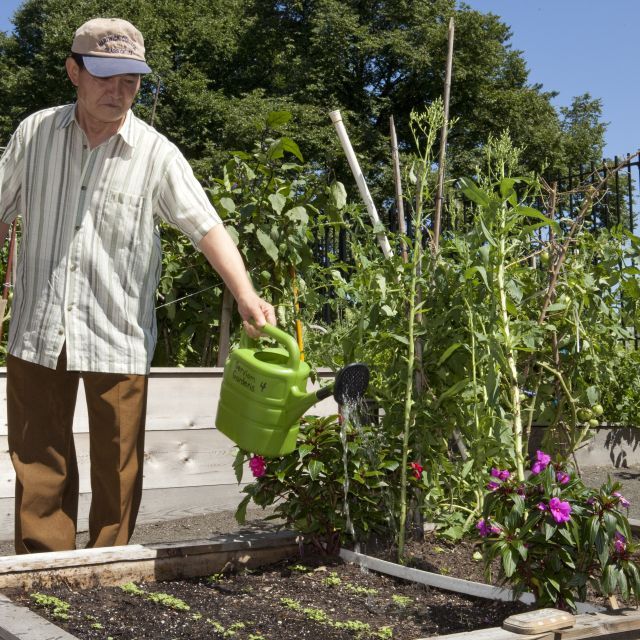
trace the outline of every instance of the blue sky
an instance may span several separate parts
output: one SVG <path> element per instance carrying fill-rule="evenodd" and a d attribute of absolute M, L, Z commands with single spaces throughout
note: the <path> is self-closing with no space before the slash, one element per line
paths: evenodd
<path fill-rule="evenodd" d="M 529 69 L 531 82 L 540 83 L 545 89 L 560 92 L 554 102 L 555 106 L 569 106 L 573 97 L 587 92 L 603 101 L 603 120 L 609 123 L 605 156 L 632 154 L 640 147 L 640 85 L 636 60 L 640 50 L 636 44 L 640 25 L 640 0 L 610 0 L 605 7 L 599 0 L 467 0 L 466 4 L 480 11 L 498 14 L 512 29 L 511 45 L 515 49 L 522 50 Z M 10 17 L 22 0 L 0 0 L 0 30 L 11 29 Z M 452 90 L 455 91 L 455 70 Z"/>

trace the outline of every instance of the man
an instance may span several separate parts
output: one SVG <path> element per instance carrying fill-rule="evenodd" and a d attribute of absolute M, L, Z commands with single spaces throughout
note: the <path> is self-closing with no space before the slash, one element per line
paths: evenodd
<path fill-rule="evenodd" d="M 22 215 L 22 235 L 9 337 L 7 371 L 9 450 L 16 475 L 15 552 L 20 553 L 74 549 L 78 500 L 78 474 L 72 432 L 72 422 L 79 377 L 83 377 L 89 416 L 92 500 L 89 517 L 90 546 L 126 545 L 133 531 L 141 497 L 147 377 L 156 341 L 154 302 L 161 266 L 158 223 L 161 219 L 180 228 L 205 255 L 233 293 L 247 331 L 255 337 L 265 322 L 276 323 L 273 307 L 257 295 L 249 281 L 242 258 L 183 156 L 167 139 L 134 116 L 130 110 L 140 86 L 140 75 L 148 72 L 142 35 L 133 25 L 121 19 L 93 19 L 77 29 L 65 70 L 77 91 L 77 103 L 38 112 L 20 123 L 0 161 L 0 241 L 4 241 L 10 222 Z"/>

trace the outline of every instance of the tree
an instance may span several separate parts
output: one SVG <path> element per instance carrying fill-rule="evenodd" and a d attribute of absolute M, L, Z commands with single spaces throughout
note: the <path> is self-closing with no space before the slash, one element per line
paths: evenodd
<path fill-rule="evenodd" d="M 62 65 L 75 28 L 86 19 L 99 15 L 119 15 L 136 23 L 145 35 L 149 61 L 157 76 L 145 78 L 137 111 L 149 119 L 158 86 L 155 124 L 183 149 L 205 178 L 226 162 L 225 150 L 250 147 L 268 112 L 287 109 L 295 115 L 290 135 L 299 142 L 305 159 L 343 173 L 347 170 L 327 116 L 330 109 L 342 110 L 355 146 L 366 155 L 365 168 L 375 176 L 386 176 L 389 116 L 394 114 L 402 147 L 410 145 L 409 114 L 442 94 L 449 17 L 456 18 L 456 41 L 451 116 L 459 121 L 450 136 L 450 166 L 455 174 L 473 170 L 485 141 L 508 128 L 514 143 L 526 148 L 524 169 L 556 168 L 576 161 L 585 148 L 576 138 L 573 122 L 580 121 L 581 137 L 589 138 L 589 150 L 601 145 L 604 126 L 599 121 L 598 104 L 584 96 L 560 116 L 550 103 L 555 94 L 530 83 L 523 54 L 510 48 L 510 29 L 495 15 L 477 12 L 452 0 L 285 0 L 273 3 L 262 0 L 112 0 L 76 0 L 26 0 L 15 14 L 16 32 L 0 37 L 0 105 L 0 134 L 5 139 L 21 118 L 31 111 L 73 98 Z"/>

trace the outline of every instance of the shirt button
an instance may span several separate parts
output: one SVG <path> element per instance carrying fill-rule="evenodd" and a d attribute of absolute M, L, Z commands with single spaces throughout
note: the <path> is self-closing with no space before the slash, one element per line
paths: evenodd
<path fill-rule="evenodd" d="M 72 272 L 75 271 L 76 271 L 77 267 L 75 264 L 73 265 L 72 265 L 70 269 Z"/>
<path fill-rule="evenodd" d="M 75 226 L 75 231 L 79 231 L 80 230 L 80 226 L 78 225 L 79 226 Z"/>
<path fill-rule="evenodd" d="M 73 310 L 73 304 L 72 304 L 68 306 L 67 309 L 69 311 Z"/>
<path fill-rule="evenodd" d="M 59 335 L 64 335 L 64 331 L 63 329 L 59 329 L 58 334 Z"/>
<path fill-rule="evenodd" d="M 81 186 L 81 190 L 84 191 L 88 190 L 87 189 L 87 187 L 88 186 L 85 185 Z"/>

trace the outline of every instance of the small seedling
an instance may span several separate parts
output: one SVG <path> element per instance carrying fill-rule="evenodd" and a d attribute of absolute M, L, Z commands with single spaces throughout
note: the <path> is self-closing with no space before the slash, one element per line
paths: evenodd
<path fill-rule="evenodd" d="M 215 573 L 205 579 L 205 582 L 209 584 L 214 584 L 222 582 L 225 578 L 224 574 L 220 573 Z"/>
<path fill-rule="evenodd" d="M 311 570 L 307 567 L 303 565 L 296 564 L 289 567 L 291 571 L 293 571 L 305 573 L 310 571 Z"/>
<path fill-rule="evenodd" d="M 178 598 L 165 593 L 151 593 L 146 596 L 147 599 L 172 609 L 182 611 L 190 611 L 190 606 L 182 600 Z"/>
<path fill-rule="evenodd" d="M 341 580 L 336 572 L 331 572 L 330 575 L 322 580 L 322 583 L 328 586 L 332 587 L 337 586 L 341 584 Z"/>
<path fill-rule="evenodd" d="M 302 606 L 299 601 L 289 598 L 281 598 L 280 601 L 282 605 L 296 611 L 302 610 Z"/>
<path fill-rule="evenodd" d="M 38 606 L 51 610 L 51 613 L 54 618 L 62 620 L 69 620 L 69 614 L 70 604 L 56 597 L 36 592 L 29 595 Z"/>
<path fill-rule="evenodd" d="M 370 588 L 359 586 L 354 585 L 350 583 L 344 585 L 345 589 L 355 594 L 360 595 L 370 596 L 378 594 L 378 590 L 374 588 Z"/>
<path fill-rule="evenodd" d="M 402 608 L 408 607 L 413 601 L 413 599 L 407 596 L 396 594 L 392 594 L 392 600 L 394 604 Z"/>
<path fill-rule="evenodd" d="M 329 623 L 330 621 L 328 616 L 326 612 L 321 609 L 313 608 L 304 608 L 303 611 L 305 617 L 316 622 L 323 623 Z"/>
<path fill-rule="evenodd" d="M 120 585 L 120 589 L 126 593 L 132 595 L 141 596 L 145 596 L 146 592 L 141 589 L 136 585 L 132 582 Z"/>

